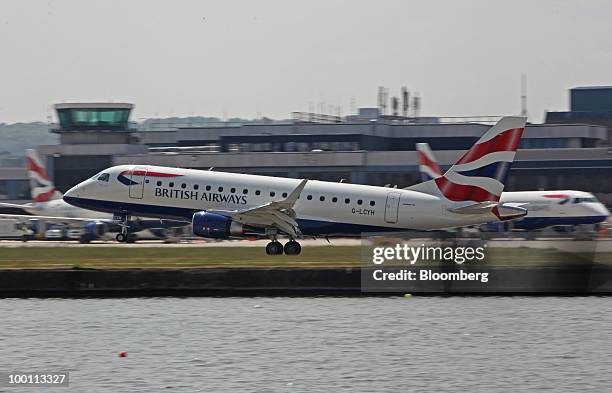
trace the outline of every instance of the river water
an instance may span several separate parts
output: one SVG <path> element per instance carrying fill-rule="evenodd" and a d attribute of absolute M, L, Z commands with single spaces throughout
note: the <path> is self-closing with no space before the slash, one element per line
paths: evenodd
<path fill-rule="evenodd" d="M 339 298 L 322 297 L 318 298 L 123 298 L 101 299 L 0 299 L 0 372 L 70 370 L 69 388 L 0 387 L 0 391 L 143 392 L 389 392 L 412 391 L 434 392 L 598 391 L 612 391 L 612 299 L 600 297 L 435 297 Z M 127 358 L 118 357 L 119 351 L 127 351 Z"/>

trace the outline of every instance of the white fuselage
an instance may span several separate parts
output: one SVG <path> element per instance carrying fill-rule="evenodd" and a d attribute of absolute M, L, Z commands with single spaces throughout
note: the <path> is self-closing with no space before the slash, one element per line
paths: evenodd
<path fill-rule="evenodd" d="M 514 222 L 515 228 L 534 229 L 558 225 L 571 225 L 594 224 L 607 220 L 610 214 L 606 207 L 590 193 L 581 191 L 569 190 L 557 190 L 553 191 L 534 191 L 504 192 L 501 197 L 501 203 L 521 203 L 528 212 L 527 216 Z"/>
<path fill-rule="evenodd" d="M 298 185 L 301 180 L 274 177 L 151 166 L 116 166 L 103 172 L 110 175 L 107 181 L 99 181 L 95 177 L 83 182 L 66 193 L 65 198 L 69 203 L 89 209 L 115 213 L 127 212 L 132 215 L 189 220 L 195 212 L 211 210 L 239 211 L 264 205 L 273 201 L 283 201 Z M 362 185 L 316 181 L 308 181 L 294 207 L 297 221 L 303 234 L 346 234 L 388 229 L 430 230 L 477 224 L 498 220 L 490 211 L 480 214 L 457 214 L 448 211 L 448 201 L 442 198 L 414 191 Z M 144 175 L 131 175 L 129 171 L 135 171 Z"/>

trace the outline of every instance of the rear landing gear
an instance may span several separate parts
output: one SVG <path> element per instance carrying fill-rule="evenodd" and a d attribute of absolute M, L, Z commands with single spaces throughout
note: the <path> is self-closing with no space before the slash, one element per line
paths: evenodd
<path fill-rule="evenodd" d="M 301 252 L 301 245 L 297 242 L 293 240 L 291 240 L 285 244 L 284 249 L 285 254 L 290 255 L 299 255 Z"/>
<path fill-rule="evenodd" d="M 287 242 L 284 246 L 279 242 L 275 240 L 267 244 L 266 251 L 267 255 L 281 255 L 284 253 L 288 255 L 299 255 L 301 252 L 301 245 L 297 242 L 293 240 Z"/>
<path fill-rule="evenodd" d="M 269 255 L 279 255 L 283 254 L 283 247 L 281 243 L 275 240 L 267 244 L 266 249 L 266 253 Z"/>

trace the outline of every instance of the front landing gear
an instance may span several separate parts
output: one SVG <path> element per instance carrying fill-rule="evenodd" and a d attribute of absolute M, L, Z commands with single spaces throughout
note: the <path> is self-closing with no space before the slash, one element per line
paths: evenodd
<path fill-rule="evenodd" d="M 136 236 L 133 234 L 126 234 L 120 233 L 116 235 L 116 241 L 122 243 L 135 243 L 136 241 Z"/>
<path fill-rule="evenodd" d="M 121 228 L 121 232 L 116 235 L 116 241 L 120 243 L 126 243 L 124 242 L 133 243 L 134 241 L 134 236 L 128 234 L 129 221 L 130 217 L 128 214 L 115 214 L 113 218 L 118 221 Z"/>

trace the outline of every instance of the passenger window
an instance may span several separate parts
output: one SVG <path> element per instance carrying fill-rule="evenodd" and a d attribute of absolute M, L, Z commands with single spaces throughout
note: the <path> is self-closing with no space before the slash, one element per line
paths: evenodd
<path fill-rule="evenodd" d="M 222 192 L 223 191 L 223 187 L 219 187 L 218 190 L 218 192 Z"/>
<path fill-rule="evenodd" d="M 169 187 L 174 187 L 174 183 L 172 182 L 170 182 L 169 185 Z"/>
<path fill-rule="evenodd" d="M 158 186 L 158 187 L 162 185 L 162 182 L 161 181 L 157 181 L 156 185 Z"/>
<path fill-rule="evenodd" d="M 338 199 L 337 197 L 333 197 L 332 200 L 333 203 L 337 203 Z"/>
<path fill-rule="evenodd" d="M 149 182 L 149 179 L 146 179 L 145 182 L 147 184 L 149 184 L 150 180 Z"/>
<path fill-rule="evenodd" d="M 270 197 L 274 197 L 275 196 L 275 192 L 273 191 L 270 192 Z"/>
<path fill-rule="evenodd" d="M 181 186 L 181 188 L 185 189 L 186 187 L 186 183 L 182 183 Z"/>
<path fill-rule="evenodd" d="M 235 188 L 231 188 L 230 191 L 231 193 L 235 193 L 236 189 Z"/>
<path fill-rule="evenodd" d="M 261 193 L 261 191 L 260 190 L 256 190 L 255 193 L 256 195 L 260 195 Z"/>
<path fill-rule="evenodd" d="M 282 197 L 286 198 L 288 195 L 286 192 L 282 194 Z"/>
<path fill-rule="evenodd" d="M 194 190 L 198 190 L 199 189 L 199 185 L 197 184 L 196 183 L 193 187 Z"/>
<path fill-rule="evenodd" d="M 325 201 L 325 196 L 320 196 L 320 200 L 321 202 Z"/>
<path fill-rule="evenodd" d="M 313 196 L 312 198 L 312 195 L 308 195 L 307 198 L 308 200 L 312 200 Z"/>
<path fill-rule="evenodd" d="M 362 205 L 363 202 L 360 198 L 357 202 L 358 205 Z"/>
<path fill-rule="evenodd" d="M 375 201 L 370 201 L 370 206 L 375 206 Z"/>
<path fill-rule="evenodd" d="M 350 198 L 345 198 L 345 203 L 348 204 L 350 203 Z"/>
<path fill-rule="evenodd" d="M 248 189 L 243 189 L 243 193 L 244 195 L 248 194 Z"/>
<path fill-rule="evenodd" d="M 206 191 L 210 191 L 211 190 L 211 186 L 209 185 L 206 186 Z"/>

